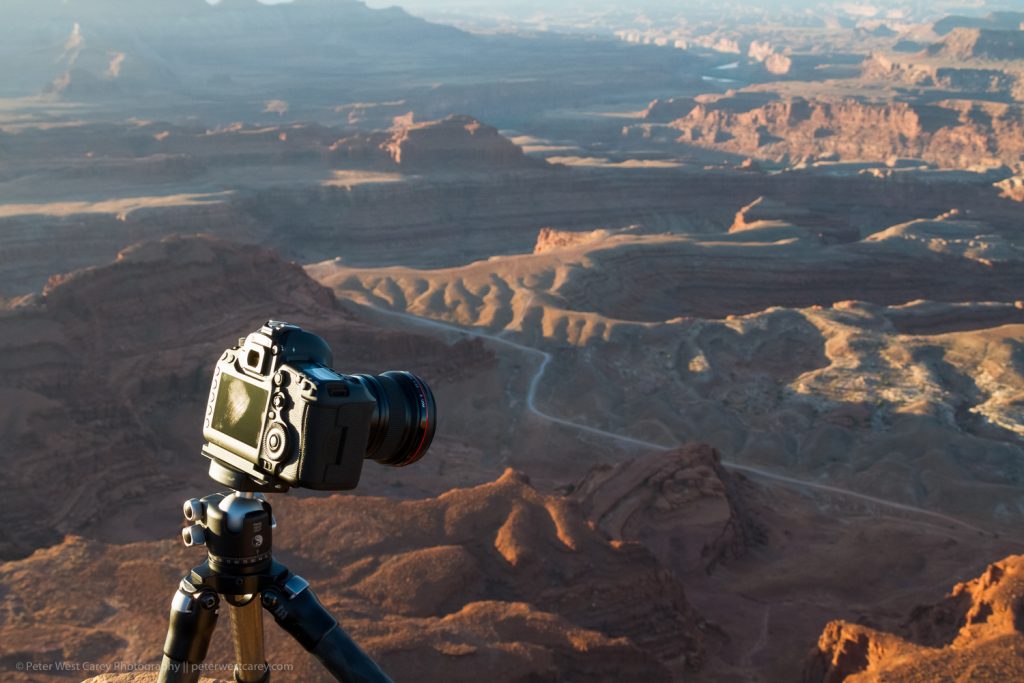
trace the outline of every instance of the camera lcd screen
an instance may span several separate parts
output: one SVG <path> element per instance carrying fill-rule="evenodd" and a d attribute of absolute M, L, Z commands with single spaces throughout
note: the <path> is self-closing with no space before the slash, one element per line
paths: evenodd
<path fill-rule="evenodd" d="M 221 378 L 221 382 L 216 401 L 211 425 L 213 429 L 254 448 L 258 447 L 262 423 L 262 416 L 267 404 L 268 391 L 225 373 Z"/>

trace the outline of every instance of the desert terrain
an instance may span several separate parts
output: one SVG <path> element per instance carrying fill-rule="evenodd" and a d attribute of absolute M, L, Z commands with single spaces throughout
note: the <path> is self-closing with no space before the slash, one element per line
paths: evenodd
<path fill-rule="evenodd" d="M 415 371 L 438 397 L 439 427 L 428 456 L 408 469 L 367 465 L 355 492 L 274 494 L 278 559 L 307 578 L 341 623 L 395 680 L 783 682 L 1009 681 L 1024 677 L 1024 573 L 1024 14 L 993 3 L 877 6 L 803 3 L 678 9 L 654 0 L 581 6 L 453 1 L 384 8 L 348 0 L 139 2 L 9 1 L 0 15 L 0 456 L 9 484 L 0 502 L 0 678 L 6 681 L 154 680 L 174 585 L 204 555 L 179 543 L 181 501 L 219 489 L 207 476 L 200 425 L 213 365 L 222 350 L 270 318 L 292 321 L 325 337 L 341 372 Z M 313 659 L 271 624 L 266 639 L 276 681 L 330 680 Z M 209 659 L 212 679 L 231 680 L 229 624 L 222 618 Z"/>

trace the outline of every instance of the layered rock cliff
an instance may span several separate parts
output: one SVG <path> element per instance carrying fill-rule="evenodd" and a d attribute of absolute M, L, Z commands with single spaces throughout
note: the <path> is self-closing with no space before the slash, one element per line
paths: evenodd
<path fill-rule="evenodd" d="M 689 97 L 671 97 L 652 100 L 641 114 L 644 120 L 652 122 L 669 122 L 684 117 L 692 110 L 696 103 L 696 99 Z"/>
<path fill-rule="evenodd" d="M 828 623 L 816 647 L 808 656 L 803 678 L 805 683 L 867 683 L 871 681 L 952 683 L 956 681 L 1008 681 L 1024 679 L 1024 556 L 1012 556 L 993 564 L 979 577 L 956 585 L 942 602 L 917 608 L 895 635 L 866 626 L 840 621 Z"/>
<path fill-rule="evenodd" d="M 1010 29 L 1024 23 L 1024 12 L 1004 11 L 996 11 L 983 16 L 949 15 L 935 22 L 932 26 L 933 31 L 940 36 L 944 36 L 959 28 L 975 29 L 1004 30 Z"/>
<path fill-rule="evenodd" d="M 1024 30 L 998 30 L 978 28 L 955 28 L 941 41 L 929 47 L 927 51 L 929 55 L 943 56 L 955 59 L 980 59 L 998 61 L 1024 59 Z"/>
<path fill-rule="evenodd" d="M 782 239 L 812 239 L 823 244 L 832 244 L 858 241 L 860 232 L 841 216 L 837 216 L 829 212 L 801 206 L 791 206 L 781 201 L 760 197 L 739 210 L 729 230 L 730 234 L 742 233 L 742 236 L 753 241 L 776 241 Z"/>
<path fill-rule="evenodd" d="M 862 75 L 865 79 L 887 81 L 917 88 L 933 88 L 964 93 L 968 96 L 983 96 L 989 94 L 998 94 L 1020 100 L 1024 94 L 1024 69 L 1001 66 L 968 59 L 961 60 L 957 59 L 941 60 L 922 58 L 918 55 L 905 55 L 874 53 L 862 62 Z"/>
<path fill-rule="evenodd" d="M 499 134 L 495 128 L 485 125 L 470 116 L 451 116 L 442 120 L 412 124 L 399 128 L 383 146 L 395 163 L 403 169 L 413 170 L 429 168 L 434 170 L 476 168 L 494 171 L 511 168 L 529 168 L 544 164 L 526 157 L 521 148 Z"/>
<path fill-rule="evenodd" d="M 669 124 L 679 131 L 679 142 L 791 163 L 803 159 L 881 161 L 902 157 L 916 158 L 944 167 L 970 168 L 986 163 L 993 165 L 1017 163 L 1024 152 L 1024 114 L 1020 106 L 994 103 L 947 101 L 925 105 L 902 102 L 872 103 L 851 98 L 835 99 L 808 99 L 800 97 L 771 98 L 758 105 L 754 99 L 710 96 L 702 99 L 688 115 Z"/>

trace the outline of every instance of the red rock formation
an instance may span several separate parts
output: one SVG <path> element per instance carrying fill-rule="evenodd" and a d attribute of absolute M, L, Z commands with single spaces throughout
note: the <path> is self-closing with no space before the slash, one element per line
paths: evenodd
<path fill-rule="evenodd" d="M 538 162 L 525 156 L 521 148 L 499 134 L 495 128 L 485 125 L 470 116 L 450 116 L 442 120 L 414 124 L 398 129 L 384 147 L 396 164 L 404 169 L 413 170 L 431 169 L 436 170 L 476 168 L 494 170 L 536 167 Z"/>
<path fill-rule="evenodd" d="M 759 311 L 771 306 L 800 307 L 829 304 L 852 298 L 882 304 L 901 304 L 922 298 L 952 302 L 987 301 L 1013 301 L 1019 297 L 1019 283 L 1024 275 L 1024 263 L 1004 258 L 982 260 L 989 247 L 997 254 L 1005 253 L 1005 242 L 999 236 L 978 239 L 976 249 L 967 245 L 984 230 L 970 234 L 971 226 L 966 222 L 949 225 L 951 232 L 939 252 L 930 247 L 931 234 L 900 231 L 900 225 L 869 240 L 830 245 L 823 250 L 814 246 L 821 228 L 806 232 L 813 240 L 771 239 L 800 236 L 789 227 L 765 228 L 767 235 L 754 253 L 742 244 L 719 242 L 704 247 L 685 241 L 652 243 L 641 241 L 610 245 L 599 243 L 587 250 L 588 268 L 570 271 L 554 291 L 568 309 L 585 312 L 592 311 L 615 319 L 654 321 L 682 315 L 714 317 Z M 729 235 L 737 242 L 759 241 L 757 229 Z M 771 230 L 789 230 L 781 235 L 772 235 Z"/>
<path fill-rule="evenodd" d="M 968 93 L 998 93 L 1015 97 L 1023 85 L 1019 73 L 973 60 L 941 62 L 931 59 L 923 59 L 918 55 L 887 55 L 875 53 L 869 56 L 862 64 L 862 74 L 866 79 L 888 81 L 921 88 L 932 87 Z"/>
<path fill-rule="evenodd" d="M 756 40 L 751 42 L 748 51 L 748 56 L 753 60 L 764 65 L 765 69 L 770 73 L 776 75 L 783 75 L 789 72 L 792 65 L 792 60 L 784 54 L 776 50 L 774 46 L 769 42 Z"/>
<path fill-rule="evenodd" d="M 761 534 L 745 513 L 741 490 L 745 484 L 742 478 L 724 471 L 718 451 L 706 445 L 691 445 L 666 454 L 658 454 L 596 469 L 571 492 L 586 514 L 613 539 L 639 541 L 648 547 L 663 563 L 679 572 L 698 570 L 711 571 L 717 564 L 742 556 L 748 545 L 756 541 Z"/>
<path fill-rule="evenodd" d="M 792 65 L 792 59 L 784 54 L 777 53 L 773 53 L 766 58 L 763 62 L 766 70 L 771 74 L 776 75 L 784 75 L 790 72 Z"/>
<path fill-rule="evenodd" d="M 396 126 L 392 132 L 383 132 L 348 134 L 329 145 L 329 159 L 336 163 L 398 167 L 404 171 L 419 173 L 429 171 L 443 173 L 447 171 L 488 170 L 494 171 L 541 167 L 541 162 L 526 157 L 521 148 L 499 134 L 495 128 L 486 125 L 469 116 L 453 115 L 442 120 L 413 123 L 411 117 L 396 117 Z"/>
<path fill-rule="evenodd" d="M 673 98 L 658 99 L 652 100 L 642 113 L 642 119 L 652 122 L 668 122 L 685 116 L 692 110 L 696 103 L 694 98 L 679 98 L 671 97 Z"/>
<path fill-rule="evenodd" d="M 636 680 L 665 681 L 700 666 L 703 654 L 703 622 L 687 603 L 681 586 L 641 545 L 608 541 L 587 523 L 576 506 L 563 498 L 540 494 L 520 475 L 510 470 L 495 482 L 474 488 L 453 490 L 437 498 L 399 502 L 388 499 L 338 495 L 317 499 L 276 496 L 272 502 L 279 522 L 274 550 L 293 569 L 310 579 L 325 605 L 396 680 L 477 681 L 570 680 L 579 681 Z M 200 554 L 176 541 L 107 545 L 69 536 L 63 543 L 0 567 L 5 598 L 0 616 L 0 670 L 5 681 L 50 681 L 60 677 L 18 673 L 15 661 L 157 662 L 160 654 L 168 601 L 182 571 L 199 561 Z M 295 666 L 286 680 L 328 680 L 315 661 L 270 623 L 267 629 L 271 662 Z M 231 662 L 227 619 L 222 616 L 208 661 L 214 665 Z M 102 590 L 116 576 L 117 590 Z"/>
<path fill-rule="evenodd" d="M 1024 59 L 1024 31 L 1014 30 L 997 30 L 974 28 L 955 28 L 942 41 L 929 47 L 928 54 L 947 57 L 960 60 L 975 59 L 998 60 L 1017 60 Z"/>
<path fill-rule="evenodd" d="M 687 115 L 670 125 L 680 131 L 679 141 L 755 157 L 789 161 L 824 158 L 883 162 L 895 157 L 919 158 L 945 167 L 974 167 L 982 163 L 1016 163 L 1024 152 L 1024 113 L 1018 105 L 972 102 L 942 102 L 935 105 L 914 105 L 903 102 L 887 103 L 868 103 L 849 98 L 832 100 L 785 97 L 752 107 L 747 98 L 706 97 Z"/>
<path fill-rule="evenodd" d="M 560 230 L 549 227 L 544 227 L 539 231 L 533 252 L 535 254 L 542 254 L 550 251 L 597 241 L 609 236 L 615 232 L 622 232 L 603 229 L 588 231 L 572 231 Z"/>
<path fill-rule="evenodd" d="M 805 207 L 792 207 L 781 201 L 760 197 L 739 210 L 729 230 L 730 234 L 743 233 L 754 241 L 762 240 L 769 241 L 790 237 L 811 237 L 823 243 L 831 244 L 857 241 L 860 237 L 860 232 L 841 217 L 827 211 L 815 210 Z"/>
<path fill-rule="evenodd" d="M 890 307 L 884 310 L 885 317 L 900 334 L 933 335 L 965 330 L 990 328 L 1003 325 L 1024 324 L 1024 302 L 945 304 L 923 301 L 915 301 L 900 307 Z"/>
<path fill-rule="evenodd" d="M 1024 22 L 1024 13 L 1009 11 L 996 11 L 983 16 L 974 16 L 952 15 L 944 17 L 933 24 L 932 29 L 937 35 L 944 36 L 958 28 L 979 28 L 995 30 L 1008 30 L 1019 24 Z"/>
<path fill-rule="evenodd" d="M 1012 556 L 992 565 L 978 578 L 956 585 L 943 602 L 916 609 L 897 635 L 841 621 L 827 624 L 816 649 L 808 656 L 803 678 L 806 683 L 866 683 L 870 681 L 885 681 L 889 683 L 977 681 L 1007 681 L 1024 679 L 1024 556 Z"/>
<path fill-rule="evenodd" d="M 995 185 L 1001 192 L 1001 196 L 1019 202 L 1024 202 L 1024 175 L 1017 175 L 1006 179 L 995 184 Z"/>

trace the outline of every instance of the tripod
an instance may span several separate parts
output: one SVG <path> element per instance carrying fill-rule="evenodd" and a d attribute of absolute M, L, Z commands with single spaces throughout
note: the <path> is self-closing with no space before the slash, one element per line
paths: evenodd
<path fill-rule="evenodd" d="M 206 545 L 209 557 L 183 577 L 172 603 L 158 683 L 196 683 L 204 669 L 203 664 L 217 620 L 221 597 L 228 603 L 236 658 L 234 678 L 237 683 L 266 683 L 270 678 L 270 668 L 265 658 L 261 606 L 272 614 L 277 623 L 317 659 L 338 680 L 347 683 L 391 683 L 391 679 L 355 644 L 318 600 L 306 581 L 272 558 L 272 532 L 276 525 L 269 502 L 259 493 L 237 491 L 188 500 L 184 505 L 184 518 L 193 525 L 181 531 L 186 545 Z"/>

